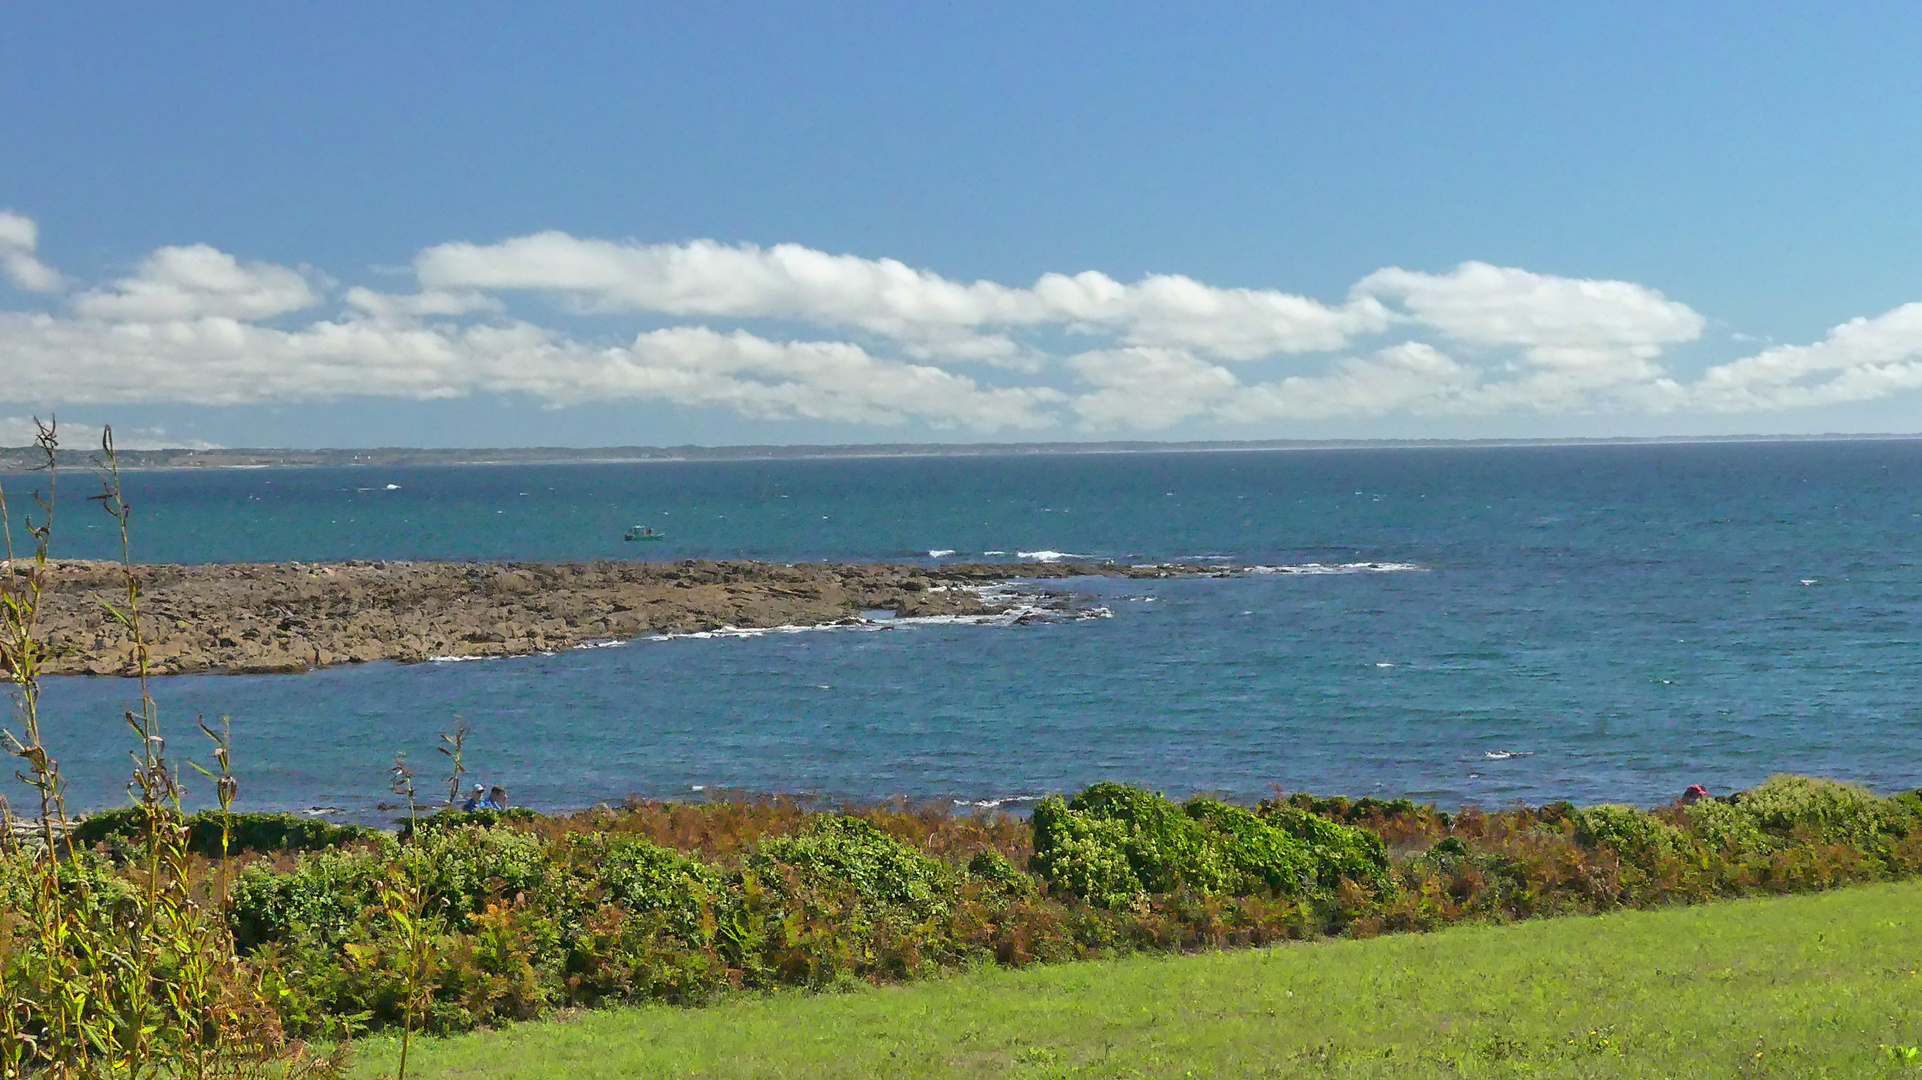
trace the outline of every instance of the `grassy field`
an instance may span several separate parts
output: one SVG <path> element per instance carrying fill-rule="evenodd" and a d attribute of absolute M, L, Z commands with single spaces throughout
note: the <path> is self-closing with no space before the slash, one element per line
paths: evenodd
<path fill-rule="evenodd" d="M 1638 1077 L 1864 1077 L 1922 1074 L 1922 883 L 1902 883 L 1811 895 L 1255 950 L 979 973 L 906 987 L 826 995 L 746 998 L 710 1009 L 631 1008 L 415 1044 L 409 1076 L 483 1078 L 915 1076 Z M 399 1043 L 381 1039 L 360 1047 L 355 1073 L 368 1078 L 392 1070 Z"/>

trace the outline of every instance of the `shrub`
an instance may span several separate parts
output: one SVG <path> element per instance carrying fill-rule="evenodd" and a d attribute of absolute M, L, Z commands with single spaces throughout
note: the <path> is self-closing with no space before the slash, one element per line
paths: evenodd
<path fill-rule="evenodd" d="M 255 863 L 244 870 L 230 887 L 228 917 L 238 947 L 250 951 L 266 943 L 282 941 L 303 930 L 330 947 L 348 938 L 365 910 L 376 904 L 377 883 L 386 866 L 386 859 L 375 853 L 329 851 L 305 855 L 288 870 L 278 872 L 266 863 Z"/>
<path fill-rule="evenodd" d="M 1317 884 L 1324 889 L 1333 889 L 1343 879 L 1383 886 L 1387 882 L 1389 866 L 1385 845 L 1380 835 L 1367 829 L 1340 824 L 1321 816 L 1288 806 L 1272 806 L 1261 814 L 1261 821 L 1308 845 L 1310 858 L 1314 861 Z"/>
<path fill-rule="evenodd" d="M 1041 800 L 1033 810 L 1034 851 L 1029 868 L 1056 888 L 1102 906 L 1122 906 L 1145 891 L 1128 852 L 1132 833 L 1124 822 L 1077 812 L 1057 796 Z"/>
<path fill-rule="evenodd" d="M 533 810 L 523 807 L 510 807 L 503 810 L 482 810 L 466 811 L 450 808 L 441 808 L 421 818 L 401 821 L 398 836 L 402 842 L 410 841 L 416 831 L 468 827 L 492 828 L 504 824 L 524 825 L 539 820 L 540 816 Z"/>
<path fill-rule="evenodd" d="M 361 826 L 340 825 L 287 813 L 232 813 L 224 821 L 228 839 L 225 854 L 249 852 L 314 851 L 377 838 L 379 831 Z M 128 807 L 91 814 L 76 826 L 71 836 L 75 846 L 90 848 L 103 844 L 119 849 L 140 842 L 146 831 L 146 811 L 140 807 Z M 222 855 L 223 816 L 218 811 L 202 811 L 180 819 L 186 830 L 185 846 L 189 852 L 211 859 Z"/>
<path fill-rule="evenodd" d="M 1096 784 L 1066 803 L 1055 797 L 1037 805 L 1033 819 L 1035 854 L 1030 866 L 1053 886 L 1105 907 L 1125 906 L 1142 894 L 1166 894 L 1185 889 L 1201 894 L 1246 895 L 1264 890 L 1291 895 L 1331 888 L 1344 877 L 1369 882 L 1382 881 L 1387 866 L 1380 838 L 1361 830 L 1342 826 L 1292 806 L 1272 807 L 1268 816 L 1200 797 L 1181 807 L 1151 792 L 1118 784 Z"/>
<path fill-rule="evenodd" d="M 403 861 L 412 880 L 420 885 L 427 906 L 441 905 L 458 914 L 478 914 L 490 899 L 513 896 L 535 890 L 547 882 L 551 863 L 541 841 L 531 834 L 505 827 L 464 824 L 419 829 L 412 842 L 401 847 Z"/>
<path fill-rule="evenodd" d="M 1001 853 L 992 849 L 985 849 L 973 855 L 967 866 L 967 876 L 994 886 L 1002 892 L 1015 896 L 1032 896 L 1038 891 L 1034 879 L 1017 868 Z"/>
<path fill-rule="evenodd" d="M 723 887 L 718 874 L 698 861 L 635 837 L 577 836 L 570 839 L 573 851 L 590 859 L 589 873 L 599 881 L 603 900 L 618 904 L 629 913 L 658 913 L 665 917 L 666 928 L 680 940 L 693 942 L 703 937 L 703 914 L 710 908 Z"/>
<path fill-rule="evenodd" d="M 1577 842 L 1587 847 L 1607 847 L 1615 851 L 1624 861 L 1645 867 L 1652 865 L 1660 857 L 1673 855 L 1682 849 L 1682 837 L 1678 830 L 1636 807 L 1611 804 L 1604 804 L 1577 811 L 1572 817 Z"/>
<path fill-rule="evenodd" d="M 1916 817 L 1899 801 L 1880 797 L 1864 788 L 1833 780 L 1779 774 L 1733 799 L 1734 805 L 1760 829 L 1781 840 L 1801 835 L 1822 842 L 1872 847 L 1887 836 L 1904 836 Z"/>
<path fill-rule="evenodd" d="M 1703 799 L 1686 807 L 1684 812 L 1690 828 L 1698 840 L 1710 850 L 1740 856 L 1765 853 L 1773 848 L 1774 842 L 1761 828 L 1753 815 L 1737 804 L 1717 799 Z"/>
<path fill-rule="evenodd" d="M 824 815 L 798 834 L 763 839 L 744 866 L 778 889 L 790 871 L 802 886 L 833 889 L 849 886 L 864 903 L 918 907 L 933 904 L 948 876 L 944 866 L 897 841 L 866 820 L 840 815 Z"/>
<path fill-rule="evenodd" d="M 1243 895 L 1264 889 L 1290 894 L 1319 885 L 1318 862 L 1311 844 L 1251 811 L 1199 796 L 1182 806 L 1185 815 L 1206 830 L 1228 872 L 1222 886 L 1201 891 Z M 1335 829 L 1343 828 L 1321 818 L 1314 818 Z M 1314 817 L 1304 811 L 1290 810 L 1293 815 Z"/>

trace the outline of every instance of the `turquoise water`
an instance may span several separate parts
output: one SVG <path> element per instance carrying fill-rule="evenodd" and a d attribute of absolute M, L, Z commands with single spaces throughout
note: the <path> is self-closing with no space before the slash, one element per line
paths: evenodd
<path fill-rule="evenodd" d="M 159 562 L 352 558 L 585 559 L 630 557 L 620 532 L 638 521 L 670 535 L 648 557 L 741 557 L 782 560 L 996 559 L 1043 551 L 1131 562 L 1203 559 L 1280 568 L 1387 562 L 1415 569 L 1135 582 L 1078 579 L 1063 584 L 1112 617 L 1031 626 L 926 626 L 660 641 L 500 661 L 333 669 L 300 676 L 178 677 L 157 684 L 181 752 L 195 714 L 232 716 L 245 804 L 372 813 L 395 750 L 431 774 L 435 733 L 460 716 L 476 729 L 470 757 L 478 775 L 543 808 L 722 789 L 986 801 L 1028 797 L 1108 778 L 1251 798 L 1282 788 L 1494 804 L 1527 799 L 1665 801 L 1693 782 L 1721 791 L 1784 769 L 1840 776 L 1888 789 L 1922 785 L 1917 546 L 1922 534 L 1922 442 L 1869 441 L 448 468 L 162 472 L 130 475 L 138 557 Z M 46 688 L 51 732 L 81 806 L 124 799 L 123 680 L 57 679 Z M 107 523 L 71 476 L 59 554 L 106 555 Z"/>

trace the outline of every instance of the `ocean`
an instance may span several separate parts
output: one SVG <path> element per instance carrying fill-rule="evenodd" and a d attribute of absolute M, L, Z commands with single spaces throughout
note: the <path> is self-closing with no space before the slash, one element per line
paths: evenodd
<path fill-rule="evenodd" d="M 1837 441 L 1110 454 L 537 466 L 130 472 L 137 559 L 164 562 L 368 559 L 595 560 L 636 556 L 622 530 L 647 523 L 668 534 L 645 557 L 930 562 L 1066 557 L 1265 568 L 1229 578 L 1049 581 L 1098 618 L 1000 626 L 926 625 L 642 641 L 552 655 L 461 663 L 373 664 L 288 676 L 182 676 L 154 683 L 175 756 L 206 759 L 193 719 L 231 718 L 243 808 L 334 809 L 351 818 L 377 817 L 394 754 L 404 753 L 430 790 L 442 766 L 435 734 L 467 722 L 469 778 L 506 785 L 517 803 L 562 810 L 633 795 L 688 798 L 734 791 L 1013 807 L 1104 778 L 1252 801 L 1279 789 L 1479 804 L 1666 801 L 1694 782 L 1725 792 L 1782 770 L 1834 776 L 1888 791 L 1922 785 L 1922 668 L 1916 627 L 1922 591 L 1922 441 Z M 46 728 L 78 809 L 125 801 L 129 680 L 57 678 L 45 685 Z M 111 521 L 83 499 L 93 481 L 69 471 L 57 521 L 56 555 L 111 556 Z M 17 499 L 29 479 L 2 478 Z"/>

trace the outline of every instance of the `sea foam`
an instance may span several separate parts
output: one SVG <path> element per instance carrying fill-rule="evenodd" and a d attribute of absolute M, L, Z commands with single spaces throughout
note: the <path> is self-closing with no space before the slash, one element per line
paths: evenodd
<path fill-rule="evenodd" d="M 1242 572 L 1250 574 L 1293 574 L 1316 575 L 1402 572 L 1424 572 L 1425 568 L 1415 564 L 1388 562 L 1361 562 L 1337 564 L 1312 563 L 1277 565 L 1256 565 L 1245 567 Z"/>

